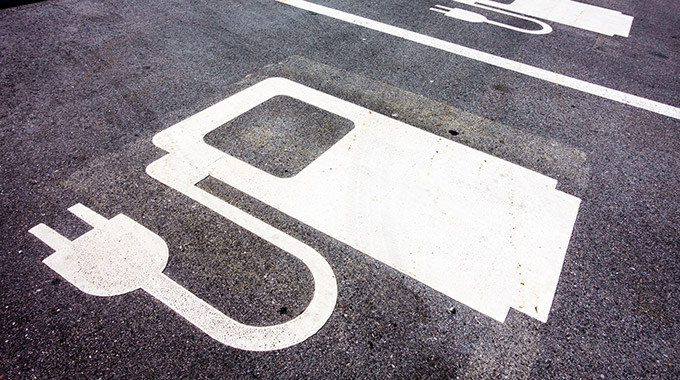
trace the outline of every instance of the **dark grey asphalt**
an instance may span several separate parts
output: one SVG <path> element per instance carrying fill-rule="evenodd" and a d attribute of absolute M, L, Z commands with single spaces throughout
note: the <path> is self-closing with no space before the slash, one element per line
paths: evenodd
<path fill-rule="evenodd" d="M 0 379 L 31 378 L 670 378 L 680 376 L 680 121 L 537 80 L 269 0 L 249 1 L 92 1 L 56 0 L 0 9 L 0 240 Z M 259 353 L 232 349 L 214 341 L 143 291 L 107 298 L 85 295 L 40 262 L 52 251 L 26 231 L 44 222 L 73 240 L 89 229 L 65 210 L 78 201 L 108 217 L 124 213 L 163 237 L 170 247 L 170 260 L 164 273 L 238 321 L 259 325 L 283 322 L 302 312 L 311 298 L 314 282 L 302 263 L 146 175 L 144 167 L 164 154 L 150 142 L 153 134 L 269 76 L 285 77 L 558 179 L 558 188 L 583 199 L 548 322 L 544 324 L 512 310 L 503 325 L 234 189 L 207 178 L 200 186 L 312 246 L 327 259 L 338 277 L 338 302 L 331 318 L 320 332 L 298 345 L 280 351 Z M 582 0 L 636 16 L 630 38 L 607 37 L 553 23 L 554 33 L 534 37 L 485 25 L 461 23 L 427 10 L 446 1 L 313 1 L 321 4 L 675 106 L 680 106 L 680 2 L 669 1 Z M 208 142 L 264 169 L 283 176 L 300 169 L 343 133 L 342 126 L 327 133 L 277 127 L 256 134 L 244 130 L 245 118 L 228 130 L 216 130 Z M 284 101 L 261 111 L 264 117 L 296 109 Z M 279 154 L 288 145 L 300 154 L 293 157 Z"/>

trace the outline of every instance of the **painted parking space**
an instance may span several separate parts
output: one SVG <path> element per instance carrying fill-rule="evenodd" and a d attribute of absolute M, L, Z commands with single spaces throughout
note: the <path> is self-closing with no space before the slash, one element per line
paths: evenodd
<path fill-rule="evenodd" d="M 133 372 L 146 377 L 370 377 L 381 372 L 391 377 L 582 376 L 672 375 L 674 295 L 674 236 L 677 127 L 672 99 L 653 101 L 668 88 L 620 93 L 644 95 L 644 103 L 669 107 L 671 115 L 602 98 L 407 39 L 347 22 L 271 0 L 221 9 L 207 3 L 187 10 L 158 4 L 128 7 L 126 16 L 104 4 L 66 2 L 52 9 L 41 3 L 2 14 L 7 20 L 45 10 L 89 17 L 86 22 L 70 19 L 67 31 L 84 39 L 82 47 L 60 34 L 53 42 L 3 43 L 26 62 L 42 66 L 33 49 L 55 47 L 55 78 L 31 82 L 41 71 L 21 71 L 15 58 L 3 58 L 18 79 L 3 111 L 3 147 L 10 147 L 2 165 L 6 253 L 2 255 L 5 329 L 3 373 L 9 377 L 130 376 Z M 630 33 L 592 30 L 535 13 L 506 9 L 549 24 L 553 31 L 535 38 L 606 35 L 605 45 L 639 38 L 646 15 L 611 3 L 600 7 L 635 16 Z M 386 13 L 379 22 L 407 30 L 402 16 L 419 9 L 428 22 L 456 22 L 534 38 L 530 33 L 448 17 L 430 11 L 486 2 L 424 4 Z M 153 24 L 123 39 L 106 34 L 121 21 Z M 368 2 L 345 9 L 369 17 L 373 11 Z M 607 91 L 627 86 L 609 79 L 594 85 Z M 102 41 L 84 37 L 94 29 L 105 36 Z M 342 10 L 341 2 L 310 2 Z M 620 363 L 617 350 L 624 350 L 630 360 Z M 51 90 L 27 95 L 29 87 Z M 93 56 L 105 63 L 84 64 Z M 154 11 L 158 18 L 136 17 Z M 224 23 L 240 19 L 253 23 Z"/>

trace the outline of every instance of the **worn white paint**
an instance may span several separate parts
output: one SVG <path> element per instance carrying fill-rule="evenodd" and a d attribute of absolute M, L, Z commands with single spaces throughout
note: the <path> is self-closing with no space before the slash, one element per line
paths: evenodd
<path fill-rule="evenodd" d="M 225 215 L 234 208 L 195 186 L 202 179 L 212 176 L 341 241 L 457 300 L 499 321 L 504 320 L 510 306 L 542 321 L 546 321 L 579 205 L 579 199 L 556 190 L 556 181 L 542 175 L 286 79 L 270 78 L 240 92 L 157 134 L 152 142 L 169 153 L 147 167 L 147 174 Z M 273 97 L 280 95 L 289 96 L 353 121 L 354 129 L 294 177 L 278 178 L 204 143 L 204 135 Z"/>
<path fill-rule="evenodd" d="M 305 312 L 286 323 L 265 327 L 245 325 L 228 317 L 175 282 L 162 273 L 168 261 L 168 248 L 164 240 L 125 215 L 120 214 L 109 220 L 82 205 L 78 204 L 68 209 L 94 228 L 73 241 L 68 240 L 44 224 L 39 224 L 29 231 L 56 251 L 44 260 L 45 264 L 85 293 L 100 296 L 112 296 L 122 294 L 138 289 L 143 289 L 178 313 L 213 338 L 226 345 L 241 349 L 259 351 L 280 349 L 300 343 L 318 331 L 329 318 L 334 308 L 337 295 L 337 287 L 333 271 L 325 260 L 313 249 L 259 220 L 246 216 L 241 222 L 243 226 L 298 258 L 309 268 L 314 278 L 315 288 L 313 297 Z"/>
<path fill-rule="evenodd" d="M 535 17 L 610 36 L 619 36 L 628 37 L 633 21 L 633 17 L 617 11 L 569 0 L 514 0 L 510 5 L 491 0 L 452 0 L 456 2 L 504 14 L 509 14 L 498 9 L 509 11 L 511 15 L 522 18 L 520 14 Z"/>
<path fill-rule="evenodd" d="M 560 74 L 487 53 L 390 25 L 302 0 L 276 0 L 283 3 L 353 24 L 442 50 L 447 52 L 546 81 L 576 90 L 646 110 L 680 120 L 680 108 L 658 102 Z"/>

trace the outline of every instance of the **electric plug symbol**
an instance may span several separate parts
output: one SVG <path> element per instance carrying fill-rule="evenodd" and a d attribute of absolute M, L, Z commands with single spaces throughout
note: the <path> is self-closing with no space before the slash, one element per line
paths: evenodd
<path fill-rule="evenodd" d="M 28 231 L 57 251 L 43 261 L 46 265 L 87 294 L 102 296 L 111 296 L 123 294 L 143 287 L 165 268 L 169 257 L 168 248 L 163 239 L 128 217 L 120 214 L 109 220 L 81 204 L 77 204 L 67 209 L 94 228 L 72 242 L 44 224 L 37 225 Z"/>
<path fill-rule="evenodd" d="M 223 344 L 244 350 L 261 351 L 281 349 L 301 342 L 317 332 L 329 318 L 334 308 L 337 295 L 337 287 L 332 269 L 318 253 L 308 246 L 270 226 L 269 235 L 278 245 L 303 261 L 311 271 L 315 281 L 315 291 L 311 302 L 303 313 L 285 323 L 269 326 L 250 326 L 231 319 L 162 273 L 168 261 L 169 255 L 168 247 L 163 239 L 122 213 L 109 220 L 81 204 L 77 204 L 67 209 L 94 228 L 73 241 L 68 239 L 44 224 L 37 225 L 28 231 L 56 251 L 42 261 L 50 268 L 85 293 L 98 296 L 115 296 L 142 289 L 162 302 L 200 329 Z"/>

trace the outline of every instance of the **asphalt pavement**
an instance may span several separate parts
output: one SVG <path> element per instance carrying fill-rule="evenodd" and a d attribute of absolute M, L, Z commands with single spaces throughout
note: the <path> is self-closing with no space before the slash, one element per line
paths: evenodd
<path fill-rule="evenodd" d="M 302 9 L 284 1 L 100 1 L 48 0 L 0 9 L 0 215 L 1 219 L 0 274 L 0 379 L 51 378 L 680 378 L 680 89 L 680 1 L 579 0 L 634 17 L 629 37 L 607 35 L 551 21 L 549 34 L 530 34 L 487 23 L 467 22 L 428 9 L 437 5 L 456 6 L 508 25 L 533 30 L 530 22 L 451 1 L 367 1 L 311 0 L 315 4 L 396 28 L 377 28 Z M 338 294 L 330 316 L 312 336 L 288 347 L 266 351 L 242 350 L 220 341 L 142 288 L 111 297 L 88 294 L 42 261 L 55 251 L 28 231 L 42 222 L 72 241 L 92 229 L 67 209 L 79 202 L 108 219 L 122 213 L 162 238 L 170 250 L 163 274 L 228 317 L 250 327 L 283 324 L 303 314 L 320 287 L 308 265 L 259 233 L 176 186 L 158 181 L 146 167 L 167 155 L 154 135 L 273 76 L 286 79 L 427 133 L 438 144 L 460 144 L 557 181 L 556 190 L 581 200 L 569 240 L 546 323 L 512 307 L 503 322 L 432 287 L 387 260 L 378 259 L 349 238 L 353 225 L 336 235 L 261 197 L 224 182 L 214 174 L 198 178 L 195 187 L 219 202 L 242 211 L 316 251 L 333 270 Z M 340 142 L 351 137 L 357 122 L 291 97 L 278 95 L 205 134 L 204 143 L 288 184 Z M 513 70 L 426 43 L 434 39 L 525 65 Z M 559 75 L 618 92 L 609 98 L 569 85 Z M 362 205 L 357 197 L 330 200 L 350 213 Z M 404 140 L 397 128 L 379 136 L 387 145 Z M 528 66 L 556 74 L 552 81 L 522 72 Z M 386 245 L 412 237 L 379 235 L 374 241 Z M 426 36 L 420 41 L 398 36 L 400 29 Z M 465 200 L 467 195 L 444 190 L 436 196 Z M 451 244 L 467 237 L 450 230 Z M 177 177 L 192 176 L 192 170 L 177 169 Z M 630 105 L 631 96 L 653 106 Z M 368 166 L 376 158 L 365 156 L 359 160 Z M 387 174 L 391 163 L 379 161 Z M 671 111 L 649 111 L 657 106 Z"/>

